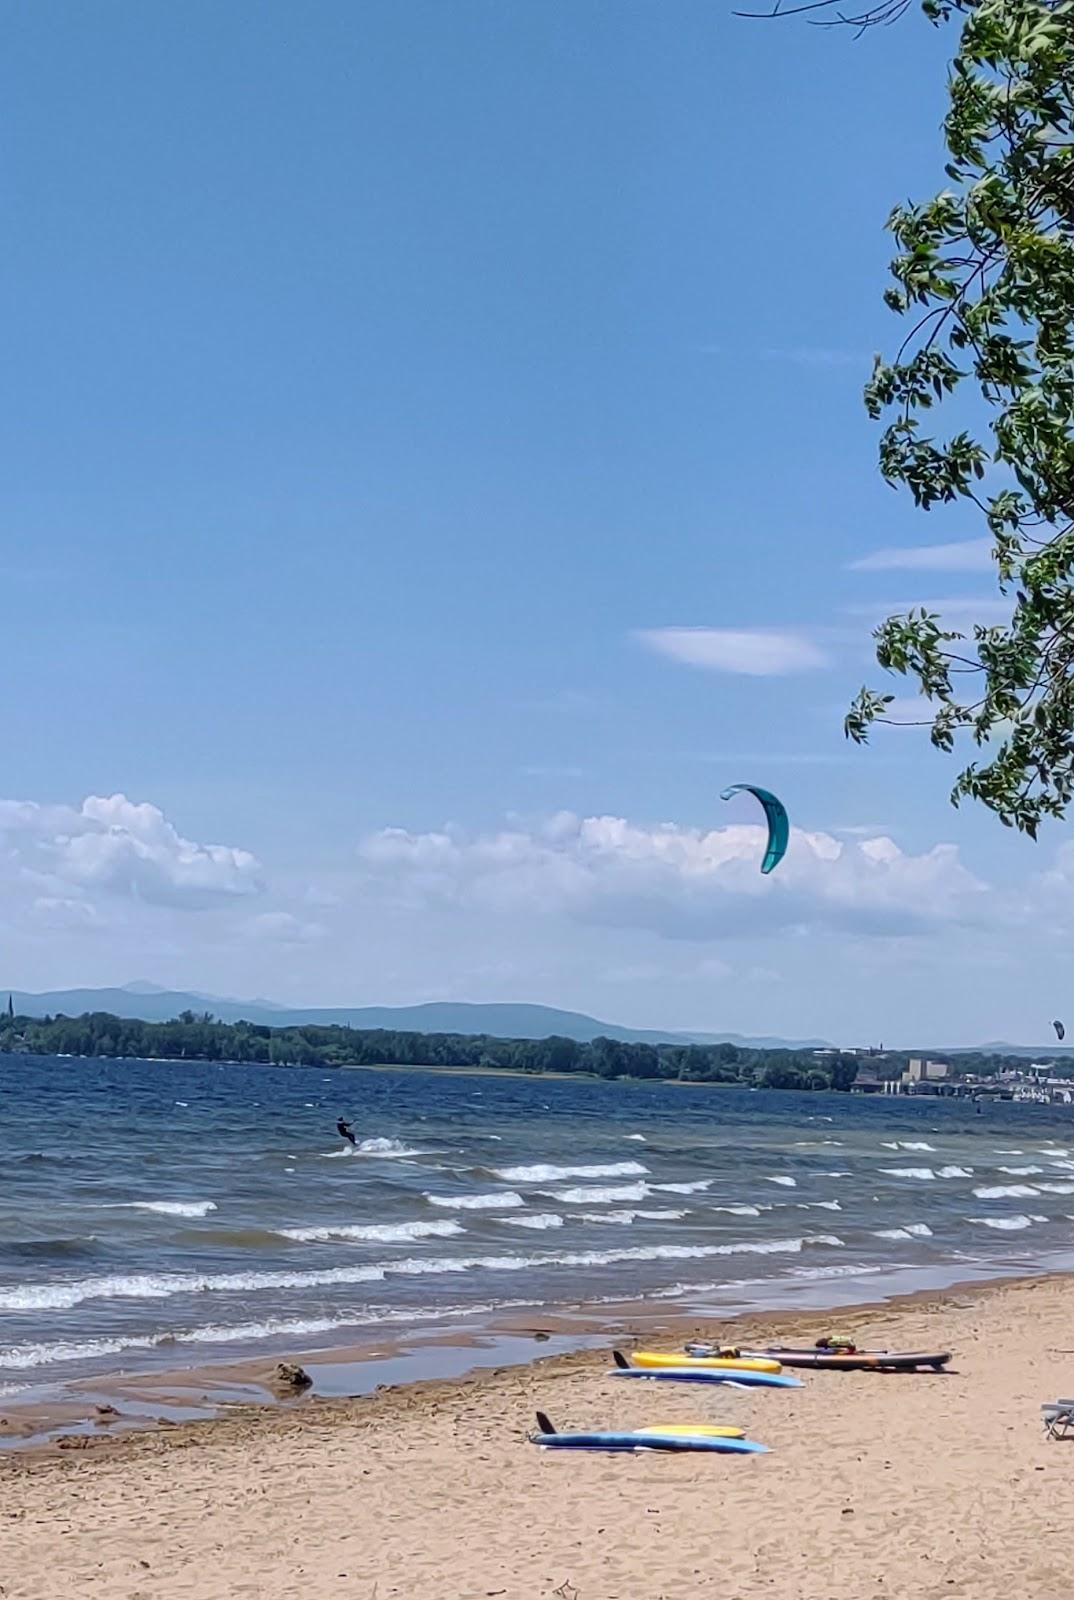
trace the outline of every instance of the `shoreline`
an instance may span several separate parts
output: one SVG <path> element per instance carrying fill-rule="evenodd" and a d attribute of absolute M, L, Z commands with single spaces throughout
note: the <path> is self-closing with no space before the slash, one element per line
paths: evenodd
<path fill-rule="evenodd" d="M 1074 1269 L 952 1278 L 861 1300 L 853 1295 L 855 1279 L 821 1281 L 797 1304 L 717 1312 L 697 1301 L 632 1299 L 596 1304 L 507 1308 L 482 1320 L 393 1330 L 327 1346 L 301 1346 L 155 1370 L 105 1372 L 34 1385 L 0 1398 L 0 1464 L 72 1450 L 92 1450 L 160 1431 L 217 1424 L 232 1414 L 277 1416 L 393 1392 L 482 1380 L 490 1371 L 583 1361 L 596 1350 L 609 1360 L 613 1349 L 647 1340 L 677 1348 L 693 1337 L 746 1345 L 779 1339 L 790 1329 L 810 1342 L 825 1334 L 857 1335 L 884 1320 L 920 1311 L 967 1305 L 1001 1289 L 1066 1283 L 1074 1299 Z M 313 1381 L 308 1389 L 295 1392 L 275 1380 L 279 1366 L 301 1366 Z"/>
<path fill-rule="evenodd" d="M 841 1312 L 839 1331 L 904 1348 L 953 1348 L 952 1368 L 941 1374 L 804 1373 L 801 1390 L 775 1391 L 620 1383 L 607 1375 L 607 1353 L 596 1349 L 380 1389 L 357 1399 L 316 1399 L 282 1407 L 238 1406 L 220 1418 L 116 1438 L 90 1449 L 22 1453 L 1 1459 L 6 1592 L 14 1600 L 44 1600 L 91 1592 L 101 1600 L 288 1600 L 350 1591 L 364 1600 L 475 1600 L 495 1594 L 502 1600 L 753 1600 L 874 1600 L 1059 1600 L 1071 1589 L 1065 1540 L 1071 1455 L 1041 1433 L 1039 1404 L 1071 1390 L 1074 1374 L 1069 1328 L 1074 1285 L 1067 1274 L 919 1294 Z M 539 1452 L 524 1440 L 539 1408 L 567 1429 L 706 1420 L 738 1425 L 772 1452 L 758 1458 Z M 812 1339 L 833 1328 L 830 1314 L 814 1310 L 749 1319 L 754 1337 Z M 660 1342 L 703 1331 L 734 1338 L 737 1324 L 667 1317 Z"/>
<path fill-rule="evenodd" d="M 438 1076 L 472 1076 L 540 1081 L 560 1081 L 596 1084 L 609 1083 L 663 1087 L 729 1090 L 733 1089 L 765 1092 L 766 1086 L 743 1080 L 661 1078 L 620 1073 L 606 1076 L 586 1070 L 527 1070 L 522 1068 L 474 1065 L 443 1065 L 435 1063 L 350 1062 L 284 1063 L 253 1059 L 245 1061 L 205 1056 L 146 1056 L 138 1055 L 104 1056 L 10 1050 L 0 1052 L 0 1059 L 20 1058 L 54 1062 L 121 1064 L 133 1063 L 152 1066 L 208 1066 L 295 1072 L 315 1072 L 426 1073 Z M 835 1094 L 842 1096 L 851 1092 L 826 1087 L 799 1091 L 810 1095 Z"/>

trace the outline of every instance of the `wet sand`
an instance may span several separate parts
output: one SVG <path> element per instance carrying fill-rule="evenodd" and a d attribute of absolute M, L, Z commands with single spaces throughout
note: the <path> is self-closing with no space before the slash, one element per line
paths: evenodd
<path fill-rule="evenodd" d="M 681 1600 L 710 1595 L 726 1600 L 858 1600 L 862 1597 L 1060 1600 L 1073 1591 L 1067 1538 L 1074 1449 L 1044 1439 L 1039 1403 L 1074 1390 L 1074 1279 L 1041 1278 L 833 1314 L 751 1319 L 753 1335 L 811 1340 L 834 1326 L 872 1344 L 954 1350 L 951 1370 L 944 1375 L 805 1374 L 806 1388 L 790 1392 L 629 1383 L 606 1376 L 607 1355 L 594 1351 L 338 1400 L 314 1399 L 293 1408 L 242 1407 L 218 1419 L 113 1439 L 106 1425 L 79 1447 L 0 1456 L 0 1584 L 6 1600 L 92 1595 L 111 1600 L 319 1597 L 335 1594 L 414 1600 Z M 734 1423 L 773 1448 L 767 1457 L 609 1456 L 538 1451 L 523 1439 L 538 1407 L 568 1428 L 699 1420 Z M 723 1321 L 707 1330 L 723 1340 L 747 1331 Z"/>

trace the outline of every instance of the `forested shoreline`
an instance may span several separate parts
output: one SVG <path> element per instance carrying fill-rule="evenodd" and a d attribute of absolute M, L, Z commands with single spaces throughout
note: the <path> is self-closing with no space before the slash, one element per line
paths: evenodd
<path fill-rule="evenodd" d="M 341 1026 L 272 1027 L 251 1022 L 221 1023 L 209 1014 L 184 1013 L 171 1022 L 144 1022 L 97 1011 L 77 1017 L 32 1018 L 7 1015 L 0 1019 L 0 1051 L 57 1056 L 234 1062 L 313 1067 L 398 1066 L 499 1069 L 514 1072 L 584 1074 L 607 1079 L 620 1078 L 720 1083 L 795 1089 L 849 1089 L 859 1065 L 856 1056 L 788 1050 L 746 1048 L 727 1043 L 709 1045 L 629 1043 L 601 1037 L 585 1043 L 557 1035 L 538 1040 L 392 1030 L 357 1030 Z"/>
<path fill-rule="evenodd" d="M 914 1052 L 891 1051 L 870 1055 L 850 1051 L 746 1047 L 727 1042 L 711 1044 L 622 1042 L 601 1036 L 584 1043 L 562 1036 L 519 1040 L 488 1035 L 307 1025 L 276 1028 L 253 1022 L 222 1023 L 208 1013 L 184 1012 L 169 1022 L 148 1022 L 96 1011 L 75 1017 L 0 1015 L 0 1053 L 120 1059 L 176 1060 L 316 1067 L 389 1066 L 497 1070 L 528 1073 L 581 1074 L 600 1078 L 738 1084 L 756 1088 L 847 1091 L 862 1066 L 879 1078 L 897 1078 Z M 951 1077 L 972 1074 L 986 1078 L 1026 1062 L 997 1051 L 958 1052 Z M 1074 1059 L 1053 1059 L 1052 1069 L 1059 1077 L 1074 1077 Z"/>

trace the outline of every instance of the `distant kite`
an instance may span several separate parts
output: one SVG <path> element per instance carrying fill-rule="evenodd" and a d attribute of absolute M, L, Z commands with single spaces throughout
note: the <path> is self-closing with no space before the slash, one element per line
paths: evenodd
<path fill-rule="evenodd" d="M 1059 1042 L 1063 1041 L 1065 1037 L 1065 1025 L 1061 1020 L 1056 1020 L 1051 1023 L 1054 1028 Z"/>
<path fill-rule="evenodd" d="M 768 837 L 767 846 L 760 870 L 764 874 L 771 873 L 784 856 L 789 840 L 789 822 L 788 815 L 781 801 L 768 790 L 749 784 L 735 784 L 722 791 L 721 799 L 727 801 L 735 794 L 743 791 L 751 793 L 763 807 L 768 825 Z"/>

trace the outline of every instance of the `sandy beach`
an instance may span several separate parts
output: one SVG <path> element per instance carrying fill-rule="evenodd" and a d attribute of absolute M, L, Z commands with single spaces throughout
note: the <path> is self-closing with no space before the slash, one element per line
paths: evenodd
<path fill-rule="evenodd" d="M 1071 1590 L 1066 1542 L 1074 1452 L 1042 1436 L 1038 1405 L 1074 1388 L 1073 1281 L 1050 1277 L 839 1314 L 839 1329 L 892 1347 L 953 1349 L 950 1373 L 909 1376 L 806 1374 L 806 1388 L 790 1392 L 625 1384 L 606 1376 L 606 1356 L 591 1352 L 439 1382 L 387 1389 L 360 1400 L 314 1401 L 296 1410 L 245 1410 L 222 1420 L 0 1459 L 0 1582 L 6 1600 L 94 1594 L 104 1600 L 353 1595 L 414 1600 L 679 1600 L 708 1595 L 796 1600 L 960 1596 L 1059 1600 Z M 538 1406 L 564 1428 L 693 1419 L 727 1421 L 771 1446 L 772 1454 L 753 1458 L 583 1455 L 539 1451 L 523 1440 Z M 762 1319 L 762 1334 L 814 1338 L 833 1318 Z M 726 1339 L 737 1331 L 724 1322 L 709 1330 Z"/>

